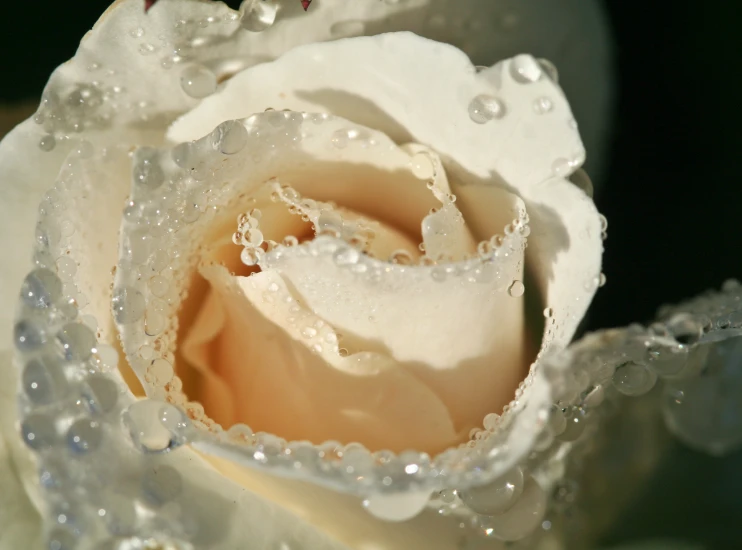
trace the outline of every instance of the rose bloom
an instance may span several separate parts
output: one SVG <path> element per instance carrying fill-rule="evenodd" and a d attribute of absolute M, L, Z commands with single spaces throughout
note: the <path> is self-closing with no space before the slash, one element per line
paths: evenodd
<path fill-rule="evenodd" d="M 172 404 L 195 432 L 226 438 L 231 447 L 195 442 L 166 457 L 189 493 L 186 513 L 211 517 L 211 534 L 190 538 L 196 548 L 456 548 L 463 534 L 458 521 L 425 509 L 431 491 L 413 488 L 368 500 L 312 475 L 276 476 L 252 465 L 270 463 L 266 448 L 296 449 L 358 460 L 344 470 L 359 473 L 364 459 L 383 464 L 396 455 L 417 457 L 408 474 L 418 473 L 420 461 L 473 448 L 533 391 L 536 402 L 540 357 L 569 344 L 599 284 L 604 220 L 597 212 L 583 164 L 586 152 L 571 109 L 549 57 L 561 67 L 588 143 L 599 151 L 608 97 L 607 51 L 596 3 L 398 0 L 316 1 L 305 14 L 299 1 L 244 3 L 240 17 L 220 3 L 161 0 L 145 14 L 140 0 L 120 0 L 111 7 L 83 40 L 75 58 L 53 73 L 37 114 L 7 135 L 0 148 L 2 177 L 3 304 L 13 304 L 20 288 L 29 307 L 39 307 L 39 287 L 48 293 L 62 328 L 53 339 L 35 320 L 15 322 L 9 306 L 2 315 L 4 333 L 13 333 L 23 358 L 21 385 L 30 400 L 50 407 L 82 379 L 50 367 L 47 342 L 61 343 L 67 363 L 97 360 L 95 370 L 129 384 L 119 403 L 137 395 Z M 38 488 L 35 468 L 16 432 L 10 351 L 3 364 L 3 487 L 2 547 L 31 548 L 39 534 L 38 517 L 19 489 L 22 483 L 37 507 L 53 506 Z M 100 440 L 120 428 L 120 416 L 64 425 L 61 411 L 53 430 L 66 430 L 74 453 L 107 452 L 112 464 L 122 458 Z M 507 514 L 518 498 L 542 511 L 545 487 L 517 469 L 514 496 L 496 511 Z M 100 517 L 116 537 L 139 532 L 109 521 L 134 498 L 117 489 L 104 494 Z M 157 437 L 135 405 L 122 417 L 140 448 L 159 452 Z M 526 535 L 542 517 L 517 512 L 506 541 Z M 50 535 L 60 549 L 82 531 L 67 523 Z M 31 431 L 21 428 L 31 449 L 42 449 L 40 428 Z M 104 468 L 107 459 L 92 456 L 91 469 Z M 470 495 L 472 510 L 492 511 Z M 500 548 L 501 541 L 482 539 L 483 548 Z M 260 447 L 246 459 L 239 445 Z M 28 262 L 36 238 L 35 266 Z"/>

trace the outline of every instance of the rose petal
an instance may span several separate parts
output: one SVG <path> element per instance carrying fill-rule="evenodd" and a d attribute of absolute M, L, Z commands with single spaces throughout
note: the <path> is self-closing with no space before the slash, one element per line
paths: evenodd
<path fill-rule="evenodd" d="M 564 94 L 531 56 L 524 55 L 505 61 L 479 74 L 461 50 L 407 33 L 391 33 L 382 36 L 357 38 L 340 42 L 312 44 L 290 52 L 274 62 L 253 67 L 234 76 L 223 88 L 175 123 L 168 133 L 168 138 L 176 142 L 196 139 L 206 134 L 221 121 L 246 117 L 269 108 L 329 112 L 383 132 L 397 142 L 417 142 L 428 146 L 440 155 L 447 170 L 453 163 L 474 176 L 498 183 L 506 182 L 521 191 L 552 177 L 557 159 L 567 159 L 561 175 L 566 176 L 584 161 L 584 148 L 575 127 L 569 125 L 572 115 Z M 484 124 L 473 123 L 469 113 L 473 100 L 483 94 L 493 96 L 501 102 L 503 115 Z M 547 116 L 534 113 L 534 102 L 547 97 L 553 106 Z"/>
<path fill-rule="evenodd" d="M 334 330 L 292 296 L 277 272 L 266 271 L 247 277 L 231 277 L 224 268 L 215 266 L 203 268 L 204 275 L 212 284 L 213 292 L 208 301 L 219 303 L 227 319 L 218 340 L 212 343 L 212 366 L 217 374 L 240 388 L 240 399 L 225 419 L 230 423 L 246 419 L 254 430 L 279 434 L 287 439 L 312 441 L 318 443 L 329 440 L 359 441 L 370 448 L 390 448 L 399 451 L 411 448 L 430 448 L 445 449 L 456 437 L 447 409 L 431 391 L 413 376 L 395 366 L 389 358 L 377 353 L 361 353 L 342 357 L 338 352 L 337 336 Z M 211 411 L 212 400 L 201 401 Z"/>

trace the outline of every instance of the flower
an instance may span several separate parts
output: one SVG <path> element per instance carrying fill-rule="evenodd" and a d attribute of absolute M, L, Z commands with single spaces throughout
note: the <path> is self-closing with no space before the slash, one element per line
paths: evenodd
<path fill-rule="evenodd" d="M 38 451 L 57 444 L 57 429 L 77 457 L 97 452 L 113 464 L 140 463 L 101 441 L 120 428 L 105 415 L 121 407 L 130 437 L 145 451 L 164 451 L 187 441 L 212 454 L 251 452 L 249 462 L 270 465 L 277 455 L 294 457 L 297 471 L 331 475 L 316 459 L 342 458 L 345 474 L 355 472 L 354 492 L 362 492 L 369 454 L 362 448 L 296 446 L 240 428 L 224 435 L 196 404 L 186 404 L 173 368 L 176 354 L 197 367 L 206 343 L 215 338 L 214 311 L 179 319 L 192 327 L 179 350 L 177 312 L 197 264 L 215 288 L 206 306 L 231 317 L 219 329 L 238 328 L 225 347 L 247 334 L 255 344 L 230 356 L 249 357 L 264 370 L 254 387 L 272 391 L 252 396 L 245 417 L 286 438 L 359 440 L 373 450 L 418 451 L 413 455 L 376 454 L 373 459 L 392 465 L 407 460 L 402 475 L 411 488 L 397 485 L 394 471 L 380 478 L 381 485 L 400 487 L 398 496 L 369 496 L 367 508 L 386 519 L 404 519 L 419 512 L 430 496 L 424 451 L 435 454 L 465 439 L 489 412 L 499 414 L 513 397 L 528 393 L 527 405 L 511 404 L 514 427 L 534 420 L 548 399 L 544 377 L 534 370 L 515 394 L 527 366 L 525 297 L 532 294 L 537 314 L 527 321 L 543 352 L 569 343 L 599 281 L 602 222 L 589 196 L 565 178 L 580 167 L 585 153 L 568 105 L 549 66 L 522 54 L 478 72 L 461 50 L 405 32 L 317 44 L 327 38 L 407 28 L 448 39 L 445 9 L 468 16 L 485 5 L 324 2 L 305 16 L 295 1 L 278 12 L 269 5 L 249 3 L 240 18 L 220 4 L 160 1 L 144 16 L 134 0 L 115 3 L 82 45 L 75 59 L 53 75 L 38 114 L 3 141 L 0 160 L 15 196 L 4 203 L 18 212 L 4 220 L 3 235 L 32 233 L 21 220 L 40 201 L 35 270 L 28 276 L 22 261 L 3 272 L 3 290 L 22 288 L 23 308 L 13 330 L 23 370 L 24 406 L 40 407 L 22 421 L 26 444 Z M 400 529 L 379 529 L 349 497 L 324 488 L 308 488 L 209 459 L 251 489 L 248 495 L 204 463 L 192 449 L 182 449 L 144 485 L 149 504 L 209 490 L 219 503 L 236 500 L 251 537 L 292 538 L 277 527 L 294 520 L 306 547 L 360 546 L 379 536 L 388 547 L 410 547 L 434 532 L 441 549 L 459 536 L 451 521 L 429 527 L 429 514 Z M 190 421 L 174 408 L 154 409 L 110 388 L 118 359 L 112 345 L 117 333 L 129 364 L 153 397 L 184 406 Z M 238 280 L 197 252 L 205 247 L 219 261 L 213 242 L 237 229 L 245 263 L 259 265 L 262 272 Z M 87 503 L 100 500 L 107 529 L 112 535 L 132 534 L 133 526 L 120 525 L 134 499 L 96 485 Z M 536 434 L 517 433 L 488 476 L 506 473 L 526 453 Z M 240 540 L 245 531 L 220 523 L 206 534 L 203 521 L 199 535 L 177 534 L 201 544 Z M 42 407 L 80 390 L 92 417 L 65 409 L 52 414 Z M 543 509 L 543 488 L 517 469 L 522 500 Z M 276 372 L 300 363 L 314 370 L 297 392 L 290 371 Z M 330 389 L 352 409 L 344 418 L 320 399 Z M 67 370 L 90 361 L 95 374 L 55 376 L 60 360 Z M 50 532 L 57 542 L 80 536 L 79 526 L 63 525 Z M 474 39 L 462 45 L 471 55 L 484 57 L 489 44 Z M 269 63 L 241 70 L 287 49 L 287 43 L 309 43 Z M 307 242 L 264 248 L 261 241 L 306 236 Z M 404 265 L 415 257 L 420 227 L 427 260 L 421 265 Z M 61 467 L 65 479 L 86 473 L 71 459 Z M 340 354 L 336 328 L 353 344 L 346 359 Z M 200 500 L 193 508 L 213 518 L 219 507 Z M 25 243 L 8 242 L 7 254 L 23 257 Z M 190 424 L 217 434 L 198 443 Z M 295 363 L 276 360 L 287 347 L 298 357 Z M 297 417 L 314 420 L 292 434 Z M 250 331 L 267 326 L 264 343 Z M 289 317 L 297 312 L 303 320 L 294 330 Z M 345 522 L 333 518 L 346 502 Z M 234 367 L 221 382 L 244 374 Z M 234 319 L 252 310 L 245 326 Z M 295 407 L 282 418 L 277 407 Z M 419 26 L 420 9 L 431 17 Z M 221 230 L 240 216 L 240 226 Z"/>

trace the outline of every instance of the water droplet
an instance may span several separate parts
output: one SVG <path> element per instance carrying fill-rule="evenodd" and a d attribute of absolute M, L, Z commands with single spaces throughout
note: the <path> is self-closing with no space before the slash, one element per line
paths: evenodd
<path fill-rule="evenodd" d="M 545 310 L 544 308 L 543 314 L 545 318 L 550 318 L 552 317 L 554 313 L 552 308 L 548 307 Z"/>
<path fill-rule="evenodd" d="M 133 442 L 141 451 L 149 453 L 157 453 L 166 452 L 181 445 L 185 442 L 185 431 L 189 425 L 186 418 L 175 406 L 162 402 L 148 399 L 144 399 L 131 404 L 124 414 L 124 423 L 128 428 Z"/>
<path fill-rule="evenodd" d="M 547 59 L 543 58 L 539 58 L 537 61 L 544 73 L 556 84 L 559 82 L 559 77 L 557 69 L 553 63 Z"/>
<path fill-rule="evenodd" d="M 240 255 L 241 262 L 248 266 L 253 266 L 257 265 L 260 261 L 262 254 L 262 250 L 257 249 L 248 247 L 243 249 Z"/>
<path fill-rule="evenodd" d="M 337 22 L 331 25 L 330 30 L 331 35 L 336 38 L 341 38 L 359 36 L 363 35 L 365 30 L 365 26 L 363 22 L 359 20 L 349 20 Z"/>
<path fill-rule="evenodd" d="M 605 274 L 601 272 L 599 275 L 598 280 L 598 286 L 599 288 L 604 286 L 606 284 L 607 280 L 607 278 Z"/>
<path fill-rule="evenodd" d="M 494 119 L 499 119 L 503 117 L 505 113 L 505 108 L 502 102 L 493 96 L 483 94 L 476 97 L 470 102 L 468 109 L 469 115 L 472 121 L 478 124 L 484 124 Z"/>
<path fill-rule="evenodd" d="M 154 379 L 154 382 L 160 385 L 164 385 L 170 382 L 174 376 L 174 369 L 172 364 L 168 361 L 162 358 L 159 358 L 152 361 L 152 362 L 147 370 L 147 374 Z"/>
<path fill-rule="evenodd" d="M 369 497 L 363 501 L 364 508 L 373 516 L 386 521 L 399 522 L 406 521 L 418 515 L 425 507 L 430 499 L 431 492 L 408 492 L 391 495 L 374 495 Z"/>
<path fill-rule="evenodd" d="M 519 297 L 523 295 L 525 290 L 524 284 L 519 280 L 514 280 L 510 286 L 509 285 L 508 291 L 509 295 L 513 297 Z"/>
<path fill-rule="evenodd" d="M 191 65 L 183 70 L 181 74 L 181 86 L 184 92 L 189 96 L 198 99 L 206 97 L 214 93 L 217 86 L 217 82 L 215 74 L 204 66 L 198 65 Z"/>
<path fill-rule="evenodd" d="M 594 188 L 591 180 L 586 171 L 581 168 L 579 168 L 569 176 L 569 180 L 577 187 L 583 191 L 588 197 L 592 198 L 594 194 Z"/>
<path fill-rule="evenodd" d="M 257 0 L 244 0 L 240 6 L 240 22 L 242 27 L 251 32 L 261 32 L 267 29 L 273 25 L 276 19 L 277 13 L 279 8 L 278 3 L 268 2 Z"/>
<path fill-rule="evenodd" d="M 67 438 L 68 444 L 73 451 L 83 454 L 93 451 L 100 447 L 103 436 L 103 432 L 102 428 L 98 422 L 88 419 L 81 419 L 74 422 L 67 432 Z"/>
<path fill-rule="evenodd" d="M 539 80 L 543 73 L 541 67 L 538 63 L 532 56 L 525 54 L 519 54 L 510 61 L 510 75 L 515 81 L 521 84 L 527 84 L 535 82 Z"/>
<path fill-rule="evenodd" d="M 112 305 L 114 317 L 117 323 L 122 324 L 130 324 L 138 321 L 144 316 L 146 305 L 144 297 L 137 289 L 129 287 L 120 287 L 113 292 Z"/>
<path fill-rule="evenodd" d="M 656 382 L 657 376 L 643 365 L 632 361 L 630 361 L 617 367 L 613 377 L 613 384 L 619 392 L 629 396 L 636 396 L 645 394 L 653 388 Z"/>
<path fill-rule="evenodd" d="M 554 105 L 551 99 L 547 97 L 543 96 L 534 100 L 533 107 L 535 114 L 545 114 L 551 112 L 553 109 Z"/>
<path fill-rule="evenodd" d="M 135 164 L 133 170 L 133 179 L 135 183 L 149 189 L 156 189 L 164 182 L 165 176 L 157 158 L 157 151 L 149 147 L 143 147 L 137 150 Z"/>
<path fill-rule="evenodd" d="M 77 272 L 77 263 L 73 259 L 68 256 L 63 256 L 57 260 L 56 265 L 58 274 L 62 280 L 72 280 Z"/>
<path fill-rule="evenodd" d="M 142 490 L 148 499 L 157 505 L 161 505 L 174 499 L 181 494 L 183 486 L 182 476 L 174 467 L 166 465 L 159 465 L 155 467 L 147 470 L 142 479 Z"/>
<path fill-rule="evenodd" d="M 67 381 L 58 365 L 53 362 L 51 358 L 34 358 L 25 365 L 22 375 L 22 386 L 26 394 L 31 402 L 38 405 L 43 405 L 52 403 L 64 395 L 68 387 Z"/>
<path fill-rule="evenodd" d="M 563 177 L 568 175 L 572 169 L 571 165 L 568 159 L 560 157 L 555 160 L 552 165 L 552 169 L 553 173 L 557 176 Z"/>
<path fill-rule="evenodd" d="M 86 361 L 93 355 L 97 341 L 95 335 L 87 326 L 81 323 L 73 322 L 65 325 L 61 328 L 57 334 L 57 339 L 62 349 L 63 355 L 67 361 Z"/>
<path fill-rule="evenodd" d="M 48 269 L 42 268 L 33 271 L 26 276 L 22 285 L 20 295 L 23 302 L 26 306 L 36 309 L 43 309 L 49 307 L 62 298 L 62 283 L 55 273 Z"/>
<path fill-rule="evenodd" d="M 14 340 L 17 349 L 22 352 L 29 352 L 34 351 L 40 348 L 45 344 L 47 339 L 46 330 L 39 320 L 26 319 L 22 319 L 15 324 L 14 329 Z"/>
<path fill-rule="evenodd" d="M 223 122 L 216 128 L 212 134 L 212 145 L 215 150 L 227 155 L 235 154 L 241 151 L 247 143 L 248 137 L 248 133 L 243 123 L 237 120 Z"/>
<path fill-rule="evenodd" d="M 359 251 L 352 247 L 343 247 L 334 252 L 333 259 L 336 265 L 341 266 L 351 265 L 355 264 L 359 261 L 361 254 Z"/>
<path fill-rule="evenodd" d="M 343 149 L 347 147 L 350 139 L 348 135 L 348 130 L 341 129 L 334 132 L 331 137 L 331 142 L 333 146 L 339 149 Z"/>
<path fill-rule="evenodd" d="M 118 400 L 119 388 L 113 379 L 101 374 L 92 374 L 86 379 L 82 389 L 82 394 L 86 404 L 91 412 L 98 414 L 104 414 L 112 411 L 115 407 Z"/>
<path fill-rule="evenodd" d="M 56 144 L 56 140 L 54 136 L 49 134 L 42 137 L 39 142 L 39 148 L 43 151 L 47 152 L 51 151 L 55 148 Z"/>
<path fill-rule="evenodd" d="M 57 434 L 53 416 L 42 413 L 36 413 L 27 416 L 21 423 L 21 432 L 25 443 L 32 449 L 37 450 L 48 448 L 54 445 L 57 441 Z"/>
<path fill-rule="evenodd" d="M 516 467 L 505 475 L 485 485 L 471 488 L 465 491 L 459 491 L 459 495 L 463 501 L 470 509 L 479 514 L 490 515 L 496 515 L 502 513 L 511 508 L 522 494 L 525 482 L 522 470 Z"/>
<path fill-rule="evenodd" d="M 416 178 L 423 180 L 430 180 L 435 177 L 436 173 L 434 162 L 429 153 L 421 151 L 413 155 L 410 161 L 410 167 Z"/>
<path fill-rule="evenodd" d="M 413 263 L 413 259 L 410 253 L 404 249 L 400 249 L 395 251 L 391 253 L 389 260 L 391 263 L 401 265 L 410 265 Z"/>

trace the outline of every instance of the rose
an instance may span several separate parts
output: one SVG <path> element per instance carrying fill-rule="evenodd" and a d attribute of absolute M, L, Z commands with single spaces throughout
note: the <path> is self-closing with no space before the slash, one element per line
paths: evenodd
<path fill-rule="evenodd" d="M 472 214 L 465 220 L 480 233 L 502 231 L 505 242 L 502 250 L 512 257 L 528 237 L 530 260 L 526 260 L 535 277 L 534 288 L 542 288 L 544 300 L 537 309 L 549 309 L 548 315 L 558 329 L 548 331 L 544 344 L 563 343 L 569 340 L 594 290 L 592 283 L 599 270 L 600 240 L 600 221 L 591 202 L 584 194 L 562 179 L 581 162 L 582 150 L 579 138 L 569 123 L 569 109 L 561 94 L 532 57 L 521 56 L 476 75 L 460 53 L 407 35 L 391 35 L 385 38 L 349 41 L 340 45 L 322 45 L 307 47 L 287 56 L 275 64 L 261 67 L 234 77 L 216 97 L 206 101 L 171 127 L 170 134 L 176 141 L 201 137 L 223 120 L 242 117 L 264 109 L 263 97 L 275 102 L 277 98 L 298 111 L 312 101 L 293 91 L 320 90 L 324 86 L 361 96 L 366 92 L 366 102 L 376 102 L 380 110 L 391 116 L 395 124 L 371 111 L 348 103 L 347 97 L 331 98 L 327 110 L 356 118 L 357 123 L 352 125 L 337 118 L 327 119 L 321 116 L 308 121 L 317 125 L 316 135 L 303 139 L 307 148 L 298 151 L 313 154 L 309 169 L 321 161 L 339 164 L 339 160 L 373 165 L 386 176 L 399 172 L 403 175 L 398 183 L 409 185 L 416 200 L 408 208 L 419 208 L 418 203 L 438 201 L 439 212 L 424 219 L 426 252 L 435 260 L 434 249 L 460 260 L 465 253 L 475 253 L 474 243 L 458 213 L 457 204 L 465 204 Z M 474 352 L 486 360 L 490 359 L 492 341 L 483 331 L 461 330 L 454 339 L 451 331 L 462 328 L 442 317 L 420 316 L 419 322 L 449 323 L 449 330 L 438 332 L 458 345 L 433 348 L 419 343 L 405 347 L 401 325 L 385 325 L 383 331 L 370 331 L 359 320 L 356 310 L 348 308 L 328 309 L 333 303 L 327 296 L 312 296 L 301 277 L 296 277 L 299 265 L 303 274 L 317 273 L 315 280 L 322 279 L 326 264 L 300 264 L 307 259 L 293 253 L 298 247 L 285 251 L 282 257 L 273 252 L 265 256 L 263 276 L 239 282 L 243 293 L 239 299 L 246 299 L 293 337 L 287 313 L 275 307 L 261 305 L 260 297 L 251 296 L 262 283 L 259 292 L 280 292 L 271 289 L 272 285 L 289 284 L 295 287 L 306 304 L 302 315 L 315 315 L 346 328 L 348 340 L 354 334 L 364 346 L 363 338 L 381 341 L 395 360 L 423 363 L 422 373 L 430 376 L 438 392 L 452 391 L 452 397 L 440 399 L 446 407 L 445 414 L 461 416 L 465 420 L 457 422 L 468 429 L 477 426 L 483 416 L 482 407 L 491 412 L 499 411 L 521 377 L 522 355 L 522 257 L 516 256 L 509 260 L 502 256 L 494 262 L 502 273 L 486 273 L 493 255 L 486 245 L 480 248 L 487 264 L 471 268 L 462 277 L 475 279 L 465 282 L 460 275 L 446 270 L 446 265 L 412 268 L 393 267 L 392 286 L 402 286 L 405 291 L 395 293 L 382 289 L 373 306 L 400 308 L 400 300 L 408 300 L 413 309 L 448 299 L 453 291 L 458 293 L 451 302 L 453 308 L 478 308 L 481 316 L 476 319 L 486 327 L 494 311 L 506 312 L 508 336 L 500 341 L 500 349 L 509 349 L 510 360 L 504 366 L 505 375 L 511 379 L 504 387 L 504 400 L 494 403 L 483 401 L 483 395 L 462 407 L 461 394 L 485 388 L 479 376 L 485 377 L 489 386 L 501 383 L 502 376 L 486 379 L 491 373 L 480 363 L 470 367 L 478 377 L 456 373 L 461 386 L 449 383 L 435 369 L 458 363 Z M 100 96 L 95 85 L 81 86 L 80 68 L 96 70 L 84 44 L 76 63 L 60 70 L 47 91 L 60 93 L 61 103 L 50 93 L 40 114 L 50 134 L 45 136 L 29 123 L 14 133 L 5 144 L 6 154 L 28 150 L 23 147 L 23 140 L 40 140 L 41 149 L 51 148 L 51 136 L 62 135 L 83 125 L 83 136 L 96 137 L 96 148 L 86 141 L 74 142 L 71 160 L 55 192 L 42 202 L 43 219 L 38 233 L 43 245 L 53 247 L 69 238 L 72 263 L 65 257 L 40 257 L 39 263 L 49 262 L 64 279 L 77 282 L 78 289 L 67 287 L 60 291 L 76 298 L 78 306 L 96 317 L 103 339 L 110 328 L 107 318 L 108 298 L 79 291 L 83 288 L 99 292 L 108 286 L 103 282 L 108 269 L 105 246 L 113 242 L 119 219 L 108 215 L 117 211 L 126 191 L 125 185 L 87 187 L 84 194 L 79 193 L 87 178 L 116 178 L 128 172 L 128 160 L 120 155 L 119 148 L 125 143 L 158 145 L 164 127 L 157 119 L 159 105 L 149 110 L 136 101 L 132 104 L 144 110 L 129 118 L 118 119 L 119 114 L 127 112 L 112 97 Z M 249 135 L 242 123 L 220 126 L 217 132 L 196 145 L 174 150 L 174 158 L 181 168 L 191 172 L 194 181 L 214 181 L 210 163 L 219 157 L 202 155 L 205 147 L 215 146 L 219 155 L 227 152 L 231 164 L 225 164 L 224 171 L 241 171 L 241 163 L 252 162 L 251 174 L 274 170 L 278 166 L 293 179 L 299 180 L 295 166 L 301 162 L 287 153 L 298 153 L 284 134 L 294 126 L 303 126 L 305 118 L 268 112 L 248 120 Z M 144 309 L 135 282 L 142 274 L 128 269 L 137 264 L 140 253 L 158 261 L 168 261 L 155 258 L 157 250 L 141 251 L 138 237 L 149 237 L 125 224 L 123 239 L 124 253 L 114 292 L 114 308 L 123 336 L 123 344 L 135 369 L 144 368 L 140 373 L 156 396 L 168 391 L 177 402 L 177 391 L 172 384 L 171 362 L 166 355 L 157 359 L 143 355 L 137 341 L 143 334 L 158 333 L 156 326 L 169 316 L 168 301 L 177 302 L 177 297 L 167 296 L 168 290 L 167 277 L 149 274 L 149 292 L 161 301 L 149 300 L 165 309 Z M 348 246 L 333 240 L 337 231 L 346 241 L 363 234 L 369 222 L 345 211 L 335 212 L 330 206 L 291 204 L 292 189 L 265 187 L 264 191 L 279 193 L 278 206 L 289 204 L 304 210 L 304 214 L 321 230 L 329 229 L 329 234 L 307 246 L 333 246 L 332 254 L 344 269 L 331 268 L 331 278 L 346 286 L 345 292 L 359 295 L 355 275 L 362 274 L 353 266 L 364 265 Z M 423 97 L 428 90 L 420 87 L 421 82 L 408 82 L 409 60 L 415 59 L 421 66 L 423 76 L 439 81 L 438 75 L 428 74 L 434 62 L 449 70 L 448 77 L 469 94 L 463 110 L 455 88 L 440 82 L 440 95 L 425 111 L 409 118 L 401 109 L 401 105 L 381 79 L 365 82 L 336 71 L 343 59 L 346 72 L 354 70 L 349 58 L 357 65 L 370 66 L 377 64 L 384 67 L 387 78 L 393 75 L 398 82 L 406 82 L 407 97 Z M 398 422 L 398 427 L 386 419 L 382 424 L 386 432 L 399 428 L 396 441 L 386 433 L 380 435 L 372 423 L 357 432 L 358 422 L 346 424 L 346 433 L 359 435 L 367 445 L 379 448 L 386 446 L 404 450 L 406 445 L 436 452 L 457 441 L 458 435 L 449 430 L 448 436 L 442 429 L 431 430 L 418 441 L 413 438 L 421 432 L 414 423 Z M 137 155 L 134 165 L 134 176 L 137 183 L 127 217 L 142 218 L 146 205 L 138 201 L 140 191 L 147 197 L 148 187 L 159 189 L 168 175 L 159 171 L 174 169 L 166 163 L 161 167 L 162 156 L 144 148 Z M 124 22 L 133 14 L 134 7 L 125 3 L 113 10 L 98 28 L 98 40 L 103 42 L 122 34 Z M 408 240 L 382 225 L 368 251 L 376 255 L 387 254 L 407 245 Z M 81 225 L 76 225 L 67 217 L 59 218 L 60 205 L 70 198 L 92 207 L 91 218 Z M 209 86 L 211 75 L 188 68 L 183 76 L 183 86 L 190 95 L 198 95 Z M 45 154 L 44 163 L 34 167 L 36 175 L 54 171 L 69 148 L 62 140 L 52 151 Z M 211 36 L 191 37 L 192 43 L 207 43 L 207 48 L 190 52 L 203 62 L 215 60 L 209 56 L 225 54 L 219 51 L 220 39 Z M 243 140 L 252 145 L 276 146 L 282 156 L 264 159 L 245 158 L 240 149 Z M 460 134 L 453 140 L 431 131 L 438 123 L 423 116 L 433 112 L 444 118 L 450 116 Z M 388 373 L 393 378 L 403 370 L 395 365 L 379 364 L 378 357 L 365 357 L 362 365 L 366 376 Z M 193 221 L 202 214 L 188 209 L 189 204 L 203 210 L 202 194 L 187 194 L 185 209 L 178 214 L 184 222 Z M 490 163 L 490 156 L 475 145 L 483 139 L 500 147 L 505 157 L 501 164 Z M 150 14 L 155 23 L 179 21 L 180 15 L 165 11 L 167 3 L 155 6 Z M 194 101 L 178 99 L 184 105 L 172 104 L 176 96 L 169 83 L 159 91 L 175 111 L 192 108 Z M 128 59 L 134 67 L 124 67 L 124 74 L 141 76 L 151 69 L 141 58 Z M 424 141 L 428 147 L 412 146 L 407 151 L 395 147 L 380 130 L 400 141 Z M 324 71 L 323 80 L 317 82 L 314 75 L 305 71 L 307 58 L 320 62 L 314 69 Z M 320 525 L 336 538 L 354 544 L 347 533 L 339 533 L 337 525 Z M 281 501 L 285 485 L 268 489 L 267 499 Z M 101 256 L 80 257 L 81 247 L 94 248 L 98 239 L 104 247 L 93 252 Z M 240 94 L 245 87 L 255 94 L 246 101 L 234 102 L 229 94 Z M 130 31 L 135 39 L 154 33 L 148 28 L 134 26 Z M 490 193 L 497 194 L 488 210 L 479 210 L 479 202 Z M 249 480 L 247 485 L 256 492 L 274 480 Z M 367 418 L 377 422 L 390 409 L 377 407 Z M 503 299 L 494 304 L 488 301 L 489 288 L 497 288 Z M 200 17 L 213 16 L 204 6 L 189 5 Z M 362 204 L 355 189 L 348 197 L 359 211 Z M 362 388 L 353 398 L 353 405 L 358 406 L 368 390 Z M 435 290 L 426 289 L 424 300 L 415 301 L 414 292 L 426 286 Z M 391 532 L 387 536 L 401 545 L 407 535 Z M 156 46 L 142 41 L 138 48 L 147 55 Z M 485 182 L 509 185 L 512 192 L 499 191 Z M 283 98 L 273 84 L 285 84 L 290 94 Z M 500 104 L 485 95 L 500 87 Z M 455 204 L 447 197 L 449 186 L 456 191 L 459 200 Z M 311 197 L 318 187 L 298 181 Z M 177 228 L 173 226 L 151 234 L 156 239 Z M 398 402 L 410 408 L 410 394 L 406 392 Z M 121 62 L 127 59 L 114 49 L 121 46 L 117 42 L 111 55 Z M 255 228 L 266 234 L 272 229 L 265 226 L 267 218 Z M 302 499 L 293 493 L 293 510 L 302 505 Z M 324 416 L 321 428 L 331 431 L 336 428 L 327 423 L 328 416 Z M 333 500 L 341 497 L 322 492 L 317 498 Z M 375 154 L 373 148 L 380 145 L 390 150 L 381 155 Z M 550 122 L 547 115 L 553 114 L 561 114 L 560 123 Z M 432 179 L 431 195 L 425 195 L 424 183 Z M 18 166 L 9 162 L 8 169 L 12 177 L 23 177 L 13 172 Z M 196 408 L 190 407 L 191 414 L 200 420 L 205 420 Z M 382 390 L 400 388 L 395 378 L 392 385 L 381 386 Z M 273 134 L 258 141 L 254 139 L 257 132 Z M 389 53 L 396 51 L 406 63 L 402 64 Z M 499 207 L 506 211 L 504 216 L 492 215 Z M 523 211 L 531 218 L 530 235 Z M 319 144 L 334 143 L 334 148 L 322 149 Z M 252 39 L 251 35 L 238 36 L 235 41 Z M 471 188 L 456 187 L 468 179 Z M 276 224 L 283 215 L 280 211 L 271 221 Z M 258 185 L 250 185 L 251 193 L 261 191 Z M 415 272 L 424 274 L 426 279 L 414 279 Z M 104 147 L 107 153 L 104 163 L 100 153 Z M 347 13 L 340 13 L 339 19 L 346 22 Z M 89 38 L 88 49 L 95 44 L 95 38 Z M 114 84 L 109 93 L 121 93 Z M 312 325 L 302 327 L 318 330 L 314 319 Z M 237 108 L 225 118 L 223 111 Z M 431 401 L 429 395 L 420 401 L 424 404 Z M 533 140 L 526 146 L 518 139 Z M 349 395 L 348 387 L 344 385 L 342 394 Z M 369 11 L 384 9 L 375 4 Z M 247 241 L 251 242 L 256 235 L 247 235 Z M 153 90 L 147 89 L 144 97 L 149 97 Z M 323 520 L 313 517 L 312 521 L 322 524 Z M 322 63 L 322 58 L 339 63 Z M 140 61 L 144 64 L 141 71 L 136 66 Z M 227 71 L 229 66 L 213 65 Z M 236 282 L 224 280 L 225 287 Z M 285 231 L 275 231 L 276 235 L 284 236 Z M 280 134 L 270 129 L 279 126 Z M 398 184 L 392 191 L 398 196 Z M 391 299 L 383 296 L 384 291 L 391 295 Z M 319 258 L 325 253 L 316 249 Z M 526 114 L 534 120 L 520 118 Z M 505 231 L 511 220 L 515 224 Z M 348 30 L 350 25 L 336 27 Z M 502 204 L 505 196 L 511 202 Z M 255 88 L 256 77 L 261 86 Z M 97 47 L 100 56 L 105 50 Z M 408 252 L 415 253 L 414 244 Z M 490 226 L 499 223 L 495 231 Z M 309 76 L 313 86 L 308 88 Z M 148 101 L 160 102 L 157 97 Z M 205 132 L 199 128 L 209 126 Z M 432 333 L 426 328 L 424 335 Z"/>

